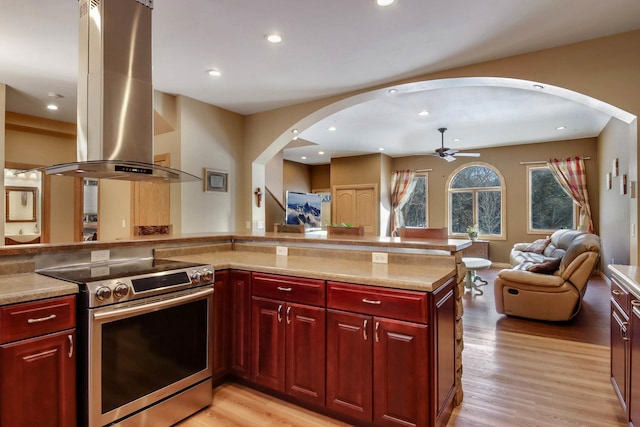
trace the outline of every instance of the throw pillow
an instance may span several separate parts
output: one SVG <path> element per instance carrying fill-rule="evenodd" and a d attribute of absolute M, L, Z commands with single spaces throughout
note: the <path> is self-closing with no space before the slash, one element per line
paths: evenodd
<path fill-rule="evenodd" d="M 546 237 L 548 238 L 543 239 L 539 239 L 526 246 L 523 250 L 525 252 L 532 252 L 536 253 L 541 254 L 550 242 L 550 238 Z"/>
<path fill-rule="evenodd" d="M 527 271 L 544 274 L 551 274 L 555 272 L 559 268 L 562 258 L 546 258 L 543 262 L 533 264 L 527 267 Z"/>

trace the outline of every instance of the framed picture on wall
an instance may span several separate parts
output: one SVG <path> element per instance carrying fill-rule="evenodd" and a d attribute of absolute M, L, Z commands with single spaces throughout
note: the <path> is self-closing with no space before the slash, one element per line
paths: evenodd
<path fill-rule="evenodd" d="M 619 163 L 618 158 L 614 158 L 612 162 L 612 176 L 614 177 L 618 177 L 619 175 Z"/>
<path fill-rule="evenodd" d="M 623 174 L 620 180 L 620 195 L 626 195 L 627 193 L 627 175 L 625 174 Z"/>
<path fill-rule="evenodd" d="M 606 174 L 606 188 L 609 190 L 613 189 L 612 188 L 612 176 L 611 172 L 610 172 Z"/>
<path fill-rule="evenodd" d="M 203 182 L 204 180 L 204 192 L 228 192 L 228 173 L 224 171 L 214 170 L 205 168 Z"/>

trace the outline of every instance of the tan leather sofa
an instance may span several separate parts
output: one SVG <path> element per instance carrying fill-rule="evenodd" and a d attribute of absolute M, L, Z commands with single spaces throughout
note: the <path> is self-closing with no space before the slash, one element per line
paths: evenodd
<path fill-rule="evenodd" d="M 589 278 L 598 261 L 600 248 L 600 238 L 596 235 L 573 230 L 557 230 L 545 241 L 540 240 L 530 244 L 521 243 L 514 245 L 509 259 L 514 268 L 501 270 L 494 284 L 496 312 L 514 316 L 549 321 L 566 321 L 575 316 L 579 311 Z M 538 251 L 543 245 L 544 249 L 539 254 Z"/>

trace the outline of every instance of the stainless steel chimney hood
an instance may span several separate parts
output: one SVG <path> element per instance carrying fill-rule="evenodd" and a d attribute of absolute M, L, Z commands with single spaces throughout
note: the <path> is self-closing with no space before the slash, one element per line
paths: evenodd
<path fill-rule="evenodd" d="M 201 180 L 197 176 L 178 170 L 153 164 L 153 111 L 151 14 L 153 0 L 79 0 L 80 7 L 77 142 L 77 161 L 45 167 L 46 174 L 140 181 L 152 180 L 185 181 Z"/>

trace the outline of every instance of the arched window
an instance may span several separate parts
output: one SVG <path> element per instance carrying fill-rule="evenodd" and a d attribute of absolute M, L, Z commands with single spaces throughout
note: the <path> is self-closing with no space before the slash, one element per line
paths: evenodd
<path fill-rule="evenodd" d="M 462 237 L 467 237 L 467 228 L 476 225 L 479 229 L 479 238 L 504 238 L 504 228 L 503 224 L 504 212 L 504 181 L 498 171 L 489 165 L 480 163 L 471 163 L 463 166 L 455 171 L 450 178 L 448 187 L 449 199 L 449 224 L 450 234 Z"/>

